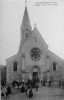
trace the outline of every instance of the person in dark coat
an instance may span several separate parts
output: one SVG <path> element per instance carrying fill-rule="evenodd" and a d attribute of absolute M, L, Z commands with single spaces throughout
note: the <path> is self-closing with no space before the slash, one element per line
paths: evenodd
<path fill-rule="evenodd" d="M 7 91 L 5 92 L 6 98 L 9 98 L 9 93 Z"/>
<path fill-rule="evenodd" d="M 49 86 L 51 86 L 51 80 L 49 80 Z"/>
<path fill-rule="evenodd" d="M 16 84 L 19 90 L 20 82 L 16 82 Z"/>
<path fill-rule="evenodd" d="M 32 88 L 31 88 L 29 89 L 28 90 L 28 96 L 29 98 L 33 97 L 33 95 Z"/>
<path fill-rule="evenodd" d="M 62 84 L 61 80 L 59 80 L 59 88 L 60 88 Z"/>
<path fill-rule="evenodd" d="M 45 86 L 45 78 L 43 81 L 43 86 Z"/>
<path fill-rule="evenodd" d="M 35 86 L 36 90 L 37 92 L 38 90 L 38 84 L 37 82 Z"/>
<path fill-rule="evenodd" d="M 26 92 L 25 91 L 25 88 L 23 84 L 22 83 L 21 92 L 22 93 Z"/>
<path fill-rule="evenodd" d="M 25 88 L 25 92 L 27 95 L 28 88 L 26 84 Z"/>
<path fill-rule="evenodd" d="M 16 82 L 15 79 L 12 83 L 12 87 L 15 87 Z"/>
<path fill-rule="evenodd" d="M 33 93 L 31 88 L 29 91 L 29 98 L 33 97 Z"/>
<path fill-rule="evenodd" d="M 7 93 L 10 94 L 11 94 L 11 87 L 9 85 L 7 88 Z"/>
<path fill-rule="evenodd" d="M 64 80 L 62 80 L 62 88 L 64 88 Z"/>
<path fill-rule="evenodd" d="M 6 95 L 2 92 L 1 95 L 3 97 Z"/>
<path fill-rule="evenodd" d="M 43 85 L 43 81 L 41 79 L 41 85 Z"/>

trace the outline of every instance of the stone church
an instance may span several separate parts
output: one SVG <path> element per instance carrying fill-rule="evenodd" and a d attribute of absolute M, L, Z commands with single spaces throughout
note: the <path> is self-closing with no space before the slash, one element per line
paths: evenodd
<path fill-rule="evenodd" d="M 22 81 L 22 80 L 26 81 L 28 79 L 39 78 L 40 80 L 44 78 L 46 78 L 48 80 L 51 78 L 55 80 L 63 78 L 62 77 L 62 66 L 63 60 L 59 57 L 50 51 L 48 50 L 48 46 L 47 44 L 42 37 L 38 30 L 36 26 L 35 26 L 33 30 L 32 29 L 28 13 L 27 8 L 25 5 L 25 9 L 23 17 L 22 22 L 20 29 L 20 35 L 21 33 L 20 39 L 21 37 L 20 42 L 20 44 L 19 49 L 17 54 L 7 59 L 6 58 L 7 73 L 7 77 L 6 77 L 8 82 L 12 82 L 14 80 L 18 80 Z"/>

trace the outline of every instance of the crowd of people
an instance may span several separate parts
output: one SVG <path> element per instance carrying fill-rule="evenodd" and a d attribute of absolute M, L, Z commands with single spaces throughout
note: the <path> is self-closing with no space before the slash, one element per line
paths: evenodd
<path fill-rule="evenodd" d="M 25 83 L 23 85 L 22 83 L 21 89 L 21 93 L 24 93 L 24 91 L 29 98 L 33 97 L 33 88 L 35 88 L 37 92 L 38 90 L 38 83 L 40 83 L 35 80 L 35 83 L 34 80 L 27 79 L 29 80 Z"/>
<path fill-rule="evenodd" d="M 23 82 L 17 81 L 14 80 L 11 85 L 6 86 L 6 92 L 4 93 L 5 92 L 1 92 L 1 96 L 3 97 L 6 96 L 4 97 L 9 98 L 9 96 L 12 92 L 12 89 L 16 87 L 20 90 L 21 93 L 26 93 L 26 94 L 29 98 L 33 97 L 33 88 L 37 89 L 35 90 L 38 91 L 38 82 L 36 80 L 32 80 L 28 79 L 27 82 Z"/>
<path fill-rule="evenodd" d="M 12 92 L 12 88 L 17 87 L 20 91 L 22 93 L 26 93 L 27 97 L 31 98 L 32 96 L 33 98 L 33 90 L 35 87 L 36 91 L 38 91 L 39 85 L 40 83 L 42 87 L 43 86 L 46 86 L 46 80 L 44 79 L 40 81 L 37 79 L 38 80 L 33 79 L 33 80 L 28 79 L 27 82 L 23 82 L 17 81 L 14 80 L 10 86 L 9 84 L 6 88 L 6 92 L 4 93 L 5 92 L 1 92 L 1 96 L 3 97 L 4 96 L 7 98 L 9 98 L 9 96 Z M 60 88 L 64 88 L 64 81 L 59 80 L 58 85 L 59 83 L 59 88 L 62 87 Z M 50 79 L 48 82 L 48 86 L 52 86 L 52 81 Z"/>

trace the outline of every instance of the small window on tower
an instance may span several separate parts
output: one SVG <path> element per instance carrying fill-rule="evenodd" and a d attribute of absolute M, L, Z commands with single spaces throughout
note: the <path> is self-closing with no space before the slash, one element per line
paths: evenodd
<path fill-rule="evenodd" d="M 53 71 L 56 71 L 56 62 L 53 62 Z"/>
<path fill-rule="evenodd" d="M 28 37 L 28 29 L 25 30 L 26 36 L 27 39 Z"/>
<path fill-rule="evenodd" d="M 17 63 L 16 60 L 13 64 L 13 71 L 17 71 Z"/>

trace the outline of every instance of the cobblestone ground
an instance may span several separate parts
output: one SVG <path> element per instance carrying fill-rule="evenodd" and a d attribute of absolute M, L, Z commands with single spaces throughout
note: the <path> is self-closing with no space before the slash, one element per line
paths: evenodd
<path fill-rule="evenodd" d="M 64 93 L 64 90 L 60 88 L 56 87 L 50 87 L 44 86 L 46 87 L 39 87 L 39 91 L 38 89 L 37 93 L 35 89 L 33 89 L 34 96 L 31 98 L 30 99 L 33 100 L 64 100 L 64 95 L 63 97 Z M 29 98 L 27 96 L 25 93 L 21 93 L 19 92 L 21 91 L 16 88 L 12 90 L 12 94 L 8 96 L 10 97 L 7 99 L 8 100 L 29 100 Z M 1 98 L 2 100 L 6 100 L 6 99 L 7 98 Z"/>

